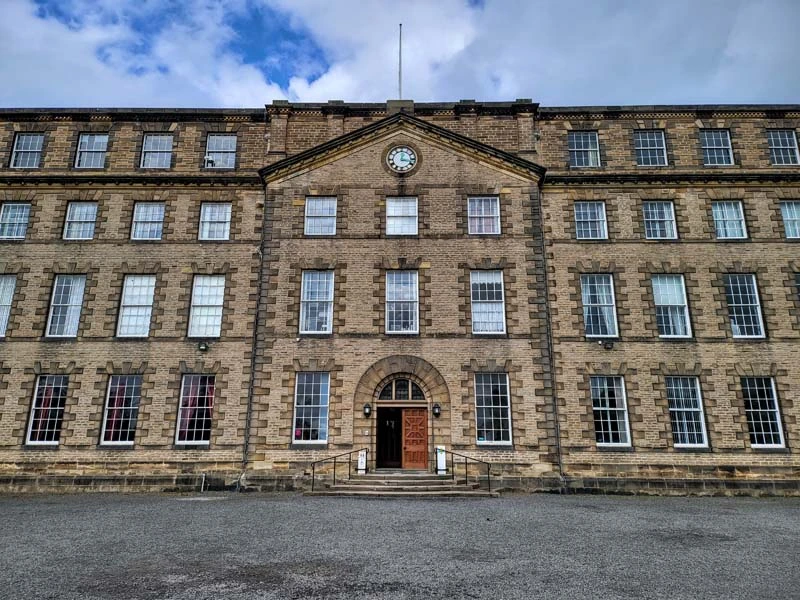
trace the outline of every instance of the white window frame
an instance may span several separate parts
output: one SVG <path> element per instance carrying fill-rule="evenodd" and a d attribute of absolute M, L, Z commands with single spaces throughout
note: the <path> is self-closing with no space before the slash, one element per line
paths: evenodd
<path fill-rule="evenodd" d="M 576 131 L 568 131 L 568 153 L 569 159 L 568 163 L 570 168 L 600 168 L 602 164 L 600 155 L 599 140 L 598 132 L 589 130 L 580 130 Z M 578 156 L 587 156 L 586 160 L 582 159 L 578 162 Z M 580 144 L 573 144 L 580 138 Z M 585 162 L 588 164 L 576 164 L 579 162 Z"/>
<path fill-rule="evenodd" d="M 418 198 L 410 196 L 386 197 L 386 236 L 414 236 L 418 235 L 419 208 Z M 408 206 L 413 205 L 413 215 L 400 211 L 399 214 L 390 214 L 392 208 L 390 208 L 394 202 L 396 205 L 395 210 L 399 208 L 403 205 Z M 412 231 L 403 231 L 404 227 L 398 224 L 408 222 L 413 218 L 414 223 Z"/>
<path fill-rule="evenodd" d="M 677 227 L 675 215 L 674 202 L 670 201 L 644 201 L 642 204 L 642 211 L 645 239 L 650 240 L 672 240 L 677 239 Z M 648 218 L 648 208 L 656 205 L 665 206 L 669 206 L 669 215 L 667 219 L 660 219 Z M 658 228 L 661 229 L 661 223 L 665 224 L 664 229 L 671 229 L 671 235 L 661 236 L 655 236 L 649 235 L 648 228 L 648 223 L 659 223 Z"/>
<path fill-rule="evenodd" d="M 211 435 L 213 431 L 213 416 L 214 404 L 217 388 L 216 375 L 205 373 L 187 373 L 182 375 L 181 380 L 181 386 L 176 423 L 174 440 L 176 446 L 209 446 Z M 209 440 L 180 440 L 182 418 L 185 410 L 193 407 L 186 407 L 184 404 L 185 399 L 184 394 L 187 379 L 192 377 L 209 377 L 213 380 L 214 392 L 210 398 L 209 422 L 208 436 Z M 185 431 L 198 431 L 188 429 Z M 209 397 L 205 396 L 206 402 Z"/>
<path fill-rule="evenodd" d="M 338 202 L 336 196 L 307 196 L 305 200 L 304 213 L 304 235 L 311 237 L 318 237 L 335 236 L 337 228 L 337 218 Z M 332 204 L 333 214 L 326 214 L 326 207 L 327 202 Z"/>
<path fill-rule="evenodd" d="M 80 327 L 80 321 L 86 282 L 86 275 L 80 274 L 56 274 L 54 280 L 49 309 L 46 332 L 46 337 L 51 338 L 76 338 Z M 59 284 L 65 278 L 73 279 L 71 291 L 67 302 L 56 306 L 66 308 L 66 316 L 65 329 L 68 333 L 56 334 L 52 333 L 53 319 L 56 305 L 55 302 Z M 66 327 L 70 322 L 74 323 L 74 330 Z M 79 285 L 75 284 L 80 281 Z"/>
<path fill-rule="evenodd" d="M 229 241 L 230 235 L 232 212 L 232 203 L 228 202 L 201 202 L 200 218 L 198 229 L 198 241 Z M 210 234 L 215 233 L 221 225 L 221 233 L 218 237 Z"/>
<path fill-rule="evenodd" d="M 174 136 L 169 133 L 144 133 L 142 148 L 140 163 L 140 168 L 145 169 L 160 169 L 164 170 L 172 168 L 172 155 L 174 148 Z M 148 148 L 148 142 L 157 138 L 169 138 L 169 151 L 162 148 Z M 145 164 L 151 162 L 148 159 L 151 155 L 155 157 L 157 155 L 169 155 L 169 164 L 166 166 Z M 155 162 L 158 162 L 157 157 Z"/>
<path fill-rule="evenodd" d="M 41 167 L 44 143 L 44 133 L 31 133 L 24 132 L 15 134 L 14 145 L 10 164 L 10 168 L 15 169 L 36 169 Z M 17 160 L 22 155 L 31 155 L 36 155 L 35 164 L 27 164 L 29 162 L 27 159 L 25 165 L 17 165 Z M 25 139 L 34 139 L 38 137 L 38 142 L 33 149 L 26 147 L 20 148 L 20 140 Z"/>
<path fill-rule="evenodd" d="M 733 337 L 739 339 L 764 339 L 766 335 L 758 286 L 756 275 L 751 273 L 727 273 L 723 275 L 723 286 L 725 295 L 729 321 L 731 326 L 731 332 Z M 732 305 L 737 307 L 742 306 L 755 306 L 760 334 L 752 335 L 742 335 L 735 332 L 738 325 L 735 326 L 731 312 L 733 307 L 728 301 L 728 277 L 747 277 L 751 282 L 755 300 L 755 304 L 738 304 Z"/>
<path fill-rule="evenodd" d="M 720 240 L 736 240 L 748 238 L 748 231 L 744 211 L 743 203 L 740 201 L 714 201 L 712 204 L 712 215 L 714 223 L 715 235 L 715 239 Z M 741 224 L 741 235 L 727 235 L 728 227 L 727 223 L 735 223 L 738 222 Z M 738 215 L 733 218 L 731 210 L 734 207 L 738 207 Z M 720 230 L 720 223 L 724 228 Z M 720 231 L 724 234 L 720 236 Z"/>
<path fill-rule="evenodd" d="M 634 132 L 634 153 L 636 160 L 637 166 L 648 167 L 663 167 L 668 166 L 665 137 L 664 131 L 660 129 L 636 129 Z M 640 151 L 646 153 L 647 158 L 644 162 L 639 160 L 645 156 L 639 156 Z M 654 156 L 663 162 L 651 162 Z"/>
<path fill-rule="evenodd" d="M 68 202 L 63 232 L 62 236 L 64 240 L 79 241 L 94 240 L 98 209 L 98 202 L 72 201 Z M 90 224 L 90 232 L 88 236 L 75 236 L 70 234 L 70 229 L 71 225 L 77 225 L 78 231 L 82 233 L 84 224 Z M 82 208 L 90 207 L 94 208 L 92 220 L 82 217 L 77 219 L 73 211 L 80 213 Z"/>
<path fill-rule="evenodd" d="M 499 196 L 468 196 L 468 234 L 473 235 L 501 235 L 500 205 Z M 484 226 L 473 227 L 473 224 L 486 223 L 487 222 L 491 223 L 492 231 L 486 231 Z M 491 212 L 487 214 L 483 212 L 485 207 L 486 201 L 489 201 L 488 205 Z"/>
<path fill-rule="evenodd" d="M 703 166 L 730 166 L 734 165 L 734 160 L 730 132 L 728 129 L 716 128 L 701 128 L 699 134 L 701 149 L 703 156 Z M 724 150 L 727 156 L 727 162 L 719 162 L 718 159 L 721 155 L 718 151 Z M 709 163 L 709 157 L 706 152 L 707 150 L 714 152 L 714 161 Z M 706 136 L 708 133 L 713 139 L 720 135 L 724 134 L 723 138 L 709 140 Z"/>
<path fill-rule="evenodd" d="M 74 166 L 77 169 L 101 169 L 105 168 L 105 161 L 107 152 L 109 137 L 109 133 L 97 133 L 87 132 L 80 134 L 77 149 Z M 96 149 L 94 142 L 99 138 L 105 138 L 105 141 L 102 145 L 102 149 Z M 81 157 L 85 155 L 90 158 L 91 165 L 81 165 Z M 93 164 L 97 156 L 101 156 L 100 165 Z M 90 139 L 92 143 L 91 148 L 89 144 Z M 86 141 L 85 148 L 83 142 Z"/>
<path fill-rule="evenodd" d="M 651 285 L 656 311 L 656 323 L 659 333 L 659 338 L 672 339 L 687 339 L 692 337 L 692 330 L 684 276 L 681 274 L 662 273 L 664 274 L 653 274 L 651 277 Z M 687 333 L 683 335 L 667 334 L 663 334 L 659 326 L 658 309 L 660 307 L 674 308 L 677 307 L 682 309 L 683 318 L 685 323 Z M 656 279 L 677 279 L 680 284 L 680 290 L 683 300 L 682 304 L 665 303 L 659 304 L 659 296 L 656 292 Z"/>
<path fill-rule="evenodd" d="M 770 154 L 770 163 L 774 166 L 779 166 L 796 165 L 800 164 L 800 153 L 798 151 L 797 135 L 795 129 L 767 129 L 767 137 Z M 777 152 L 782 150 L 787 151 L 786 155 L 793 152 L 794 160 L 790 162 L 784 161 L 783 159 L 776 161 Z M 789 144 L 783 142 L 787 140 L 776 139 L 783 136 L 780 134 L 787 134 Z"/>
<path fill-rule="evenodd" d="M 413 335 L 419 333 L 419 280 L 418 271 L 414 270 L 386 270 L 385 313 L 385 333 L 392 335 Z M 414 306 L 414 328 L 405 330 L 390 330 L 390 321 L 389 317 L 390 309 L 390 304 L 401 303 L 412 303 Z M 403 274 L 413 274 L 415 296 L 414 300 L 396 300 L 390 298 L 390 279 Z"/>
<path fill-rule="evenodd" d="M 212 275 L 196 274 L 193 280 L 188 331 L 187 338 L 219 338 L 221 334 L 221 328 L 223 317 L 226 280 L 225 275 Z M 203 287 L 221 290 L 218 297 L 218 302 L 201 303 L 197 291 Z M 201 309 L 217 309 L 207 315 L 200 315 Z M 204 325 L 200 324 L 200 319 L 205 319 L 209 322 Z M 217 296 L 213 298 L 209 297 L 210 300 L 216 300 Z M 209 328 L 214 332 L 208 333 Z M 197 331 L 202 327 L 203 331 Z"/>
<path fill-rule="evenodd" d="M 800 200 L 794 200 L 792 201 L 784 201 L 780 203 L 782 220 L 784 225 L 784 234 L 787 239 L 800 239 Z"/>
<path fill-rule="evenodd" d="M 138 241 L 160 241 L 163 237 L 163 225 L 166 212 L 166 204 L 163 202 L 135 202 L 134 207 L 131 231 L 131 239 Z M 148 232 L 150 225 L 158 223 L 160 228 L 158 237 L 144 237 L 136 235 L 136 231 L 137 223 L 141 225 L 146 225 Z M 141 209 L 142 211 L 157 206 L 161 208 L 161 219 L 157 221 L 149 219 L 145 220 L 141 218 L 137 219 L 137 214 Z"/>
<path fill-rule="evenodd" d="M 334 281 L 335 275 L 333 270 L 303 270 L 301 279 L 300 334 L 332 334 L 333 316 L 334 290 Z M 326 280 L 327 293 L 325 299 L 316 299 L 306 298 L 306 295 L 311 293 L 310 287 L 312 277 L 324 275 Z M 326 316 L 325 318 L 326 328 L 318 330 L 307 329 L 304 327 L 310 315 L 309 313 L 315 305 L 319 306 L 318 313 L 324 308 Z M 318 284 L 322 279 L 317 279 Z"/>
<path fill-rule="evenodd" d="M 14 225 L 15 229 L 24 222 L 19 220 L 11 221 L 6 213 L 12 207 L 25 207 L 25 219 L 21 235 L 4 235 L 0 234 L 0 240 L 23 240 L 27 237 L 27 232 L 30 221 L 31 204 L 23 202 L 5 202 L 0 205 L 0 231 L 6 225 Z"/>
<path fill-rule="evenodd" d="M 16 274 L 0 274 L 0 338 L 6 337 L 7 329 L 10 318 L 10 314 L 15 291 L 17 278 Z"/>
<path fill-rule="evenodd" d="M 699 378 L 695 376 L 665 376 L 665 387 L 669 412 L 673 447 L 678 448 L 708 448 L 708 434 L 704 414 L 703 401 Z M 696 397 L 697 406 L 692 408 L 674 406 L 673 402 L 679 399 L 671 395 L 671 391 L 678 388 L 671 384 L 672 380 L 682 380 L 686 382 L 691 381 Z M 702 441 L 698 443 L 684 442 L 676 442 L 676 436 L 682 436 L 687 439 L 690 433 L 686 427 L 687 420 L 685 417 L 677 418 L 680 413 L 693 413 L 696 417 L 696 422 L 699 423 L 702 436 Z M 676 425 L 682 425 L 686 428 L 682 431 L 676 431 Z M 686 400 L 685 396 L 682 400 Z"/>
<path fill-rule="evenodd" d="M 629 416 L 625 378 L 619 375 L 592 375 L 590 378 L 590 398 L 592 405 L 592 410 L 593 426 L 595 433 L 595 442 L 597 446 L 604 447 L 631 447 L 632 443 L 630 431 Z M 610 411 L 622 412 L 624 416 L 625 432 L 626 442 L 603 442 L 597 441 L 598 434 L 595 415 L 595 410 L 611 412 Z M 596 407 L 594 392 L 595 387 L 592 383 L 592 380 L 601 378 L 604 379 L 619 379 L 623 405 L 623 408 L 612 408 Z M 606 381 L 604 388 L 609 388 Z M 602 402 L 602 397 L 597 399 Z"/>
<path fill-rule="evenodd" d="M 61 435 L 63 427 L 64 414 L 66 411 L 66 403 L 68 399 L 69 389 L 69 377 L 64 375 L 56 375 L 48 374 L 37 376 L 33 396 L 31 408 L 29 416 L 26 437 L 26 445 L 33 446 L 59 446 L 61 439 Z M 58 412 L 57 418 L 58 422 L 58 430 L 53 430 L 58 432 L 58 439 L 41 441 L 31 439 L 35 417 L 38 411 L 42 410 L 39 406 L 40 401 L 39 396 L 40 384 L 43 378 L 47 380 L 49 378 L 59 378 L 64 380 L 64 404 L 59 408 L 54 409 Z M 54 410 L 51 407 L 47 410 Z M 43 384 L 47 386 L 47 381 Z"/>
<path fill-rule="evenodd" d="M 510 385 L 507 372 L 482 372 L 480 373 L 475 373 L 473 378 L 475 401 L 476 445 L 482 446 L 510 446 L 513 442 L 513 433 L 511 403 Z M 485 410 L 491 410 L 495 408 L 504 408 L 506 412 L 506 416 L 500 418 L 508 423 L 508 440 L 480 440 L 478 434 L 478 411 L 482 409 Z M 478 405 L 478 378 L 486 376 L 493 377 L 496 376 L 503 376 L 506 394 L 506 403 L 505 407 L 492 404 Z M 490 380 L 489 385 L 495 384 Z M 498 431 L 493 428 L 492 431 Z"/>
<path fill-rule="evenodd" d="M 121 375 L 111 375 L 108 382 L 101 433 L 99 442 L 101 446 L 133 446 L 135 442 L 136 427 L 138 426 L 138 419 L 141 400 L 142 376 L 137 374 L 125 374 Z M 108 417 L 111 410 L 129 411 L 135 413 L 135 417 L 130 419 L 134 423 L 133 433 L 134 439 L 128 440 L 118 440 L 106 441 L 106 436 L 108 425 Z M 135 401 L 136 403 L 134 407 L 125 406 L 123 407 L 110 407 L 111 393 L 114 382 L 121 377 L 138 379 L 138 386 L 134 384 L 134 388 L 138 387 L 138 394 Z"/>
<path fill-rule="evenodd" d="M 748 435 L 750 439 L 750 447 L 758 449 L 765 448 L 785 448 L 785 440 L 779 402 L 774 377 L 766 376 L 757 376 L 755 377 L 744 377 L 740 378 L 740 385 L 742 389 L 742 394 L 748 430 Z M 767 412 L 763 411 L 747 410 L 747 400 L 745 397 L 745 390 L 744 381 L 750 379 L 769 379 L 770 383 L 772 397 L 771 398 L 774 405 L 774 409 L 770 410 L 773 414 L 780 442 L 776 444 L 769 444 L 753 443 L 752 439 L 755 434 L 752 430 L 750 414 L 756 412 Z"/>
<path fill-rule="evenodd" d="M 573 206 L 576 236 L 576 240 L 608 240 L 607 214 L 605 202 L 601 201 L 576 201 Z M 585 219 L 579 219 L 579 213 L 592 208 L 596 209 L 600 208 L 599 212 L 595 215 L 600 218 L 593 219 L 589 218 Z M 589 233 L 595 224 L 599 224 L 598 236 L 592 235 L 583 235 L 582 232 L 588 229 Z M 586 226 L 581 227 L 582 223 Z"/>
<path fill-rule="evenodd" d="M 472 333 L 476 335 L 501 335 L 506 333 L 505 293 L 504 290 L 504 275 L 502 270 L 474 270 L 470 272 L 470 289 Z M 501 326 L 497 329 L 480 331 L 475 329 L 476 321 L 476 307 L 481 307 L 481 305 L 495 306 L 499 306 L 501 318 L 499 322 L 493 321 L 479 321 Z M 476 289 L 476 285 L 487 284 L 496 285 L 499 283 L 500 300 L 492 300 L 476 298 L 476 291 L 480 297 L 482 292 L 487 294 L 486 290 Z M 489 281 L 488 276 L 496 277 L 496 281 Z M 495 314 L 495 311 L 488 310 L 484 314 Z M 484 282 L 479 280 L 485 277 Z"/>
<path fill-rule="evenodd" d="M 580 275 L 581 293 L 581 300 L 583 309 L 584 331 L 585 338 L 619 338 L 619 327 L 616 308 L 615 287 L 613 274 L 603 273 L 589 273 Z M 611 306 L 612 311 L 614 328 L 613 333 L 603 334 L 588 333 L 588 320 L 587 309 L 594 307 L 606 307 Z M 611 295 L 611 304 L 599 304 L 595 303 L 587 304 L 584 300 L 585 296 L 584 289 L 589 282 L 590 278 L 607 277 L 610 285 Z"/>
<path fill-rule="evenodd" d="M 298 445 L 328 444 L 329 439 L 330 397 L 330 373 L 321 371 L 296 371 L 294 391 L 294 403 L 292 423 L 292 445 Z M 317 428 L 318 435 L 317 439 L 311 439 L 305 440 L 301 438 L 297 440 L 298 400 L 298 393 L 300 377 L 308 375 L 324 375 L 325 379 L 324 386 L 326 392 L 324 403 L 314 404 L 303 404 L 302 408 L 316 408 L 321 416 L 324 408 L 324 416 L 315 417 L 320 421 L 320 427 Z M 324 421 L 324 437 L 319 437 L 323 430 L 321 425 Z M 320 387 L 324 383 L 320 380 Z M 306 429 L 300 428 L 301 432 Z M 320 400 L 323 396 L 320 393 Z M 311 427 L 309 431 L 314 430 Z"/>
<path fill-rule="evenodd" d="M 150 332 L 154 294 L 156 282 L 156 276 L 147 274 L 129 274 L 124 277 L 120 300 L 119 315 L 116 336 L 123 338 L 147 338 Z M 125 323 L 129 319 L 136 321 L 138 315 L 130 315 L 140 311 L 147 316 L 140 321 L 146 323 L 146 328 L 136 333 L 123 333 L 123 329 L 133 329 L 132 325 Z M 137 289 L 143 288 L 147 291 L 141 296 L 134 296 L 130 290 L 134 285 Z M 144 304 L 141 300 L 147 300 Z"/>
<path fill-rule="evenodd" d="M 225 169 L 230 170 L 236 168 L 236 158 L 238 141 L 236 133 L 226 133 L 221 132 L 217 133 L 208 133 L 206 143 L 206 149 L 203 162 L 203 167 L 207 169 Z M 214 149 L 210 148 L 212 140 L 216 138 L 233 138 L 233 149 Z M 233 164 L 229 164 L 218 165 L 215 156 L 224 157 L 224 162 L 228 164 L 231 156 L 233 157 Z"/>

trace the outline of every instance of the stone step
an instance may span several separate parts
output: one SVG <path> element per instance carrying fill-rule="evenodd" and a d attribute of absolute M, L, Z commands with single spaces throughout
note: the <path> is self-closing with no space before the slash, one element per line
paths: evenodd
<path fill-rule="evenodd" d="M 330 490 L 305 491 L 305 496 L 350 497 L 383 498 L 478 498 L 499 497 L 499 493 L 478 489 L 456 491 L 458 490 L 452 490 L 421 491 L 417 490 L 412 491 L 406 490 L 379 490 L 375 491 L 367 490 L 348 490 L 328 489 Z"/>
<path fill-rule="evenodd" d="M 405 486 L 401 485 L 391 486 L 376 484 L 371 484 L 367 485 L 347 483 L 341 484 L 338 483 L 334 486 L 330 486 L 322 489 L 330 491 L 361 491 L 384 492 L 398 492 L 435 491 L 447 492 L 452 491 L 469 491 L 479 489 L 478 484 L 462 485 L 453 484 L 441 485 L 421 485 Z"/>
<path fill-rule="evenodd" d="M 412 486 L 448 486 L 455 485 L 466 486 L 465 479 L 458 479 L 454 480 L 449 477 L 445 479 L 367 479 L 365 478 L 337 479 L 337 485 L 342 484 L 361 486 L 411 487 Z M 478 486 L 477 482 L 470 482 L 470 485 Z"/>

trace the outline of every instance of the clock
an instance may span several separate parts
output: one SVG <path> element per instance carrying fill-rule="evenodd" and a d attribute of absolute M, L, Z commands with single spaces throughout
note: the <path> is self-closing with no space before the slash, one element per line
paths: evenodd
<path fill-rule="evenodd" d="M 401 173 L 407 172 L 414 168 L 417 162 L 417 156 L 415 151 L 407 146 L 398 146 L 391 149 L 387 156 L 387 163 L 390 168 L 396 172 Z"/>

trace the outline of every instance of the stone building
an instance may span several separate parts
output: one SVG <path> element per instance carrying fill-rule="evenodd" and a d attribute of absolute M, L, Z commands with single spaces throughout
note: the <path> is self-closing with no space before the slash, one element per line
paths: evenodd
<path fill-rule="evenodd" d="M 429 469 L 436 446 L 491 463 L 495 479 L 527 489 L 673 490 L 695 492 L 729 489 L 800 494 L 800 388 L 789 366 L 800 357 L 800 298 L 798 291 L 800 221 L 799 106 L 542 107 L 522 99 L 511 103 L 272 103 L 262 110 L 0 109 L 0 489 L 83 486 L 91 489 L 192 487 L 202 477 L 265 488 L 303 486 L 312 461 L 361 448 L 369 449 L 369 468 Z"/>

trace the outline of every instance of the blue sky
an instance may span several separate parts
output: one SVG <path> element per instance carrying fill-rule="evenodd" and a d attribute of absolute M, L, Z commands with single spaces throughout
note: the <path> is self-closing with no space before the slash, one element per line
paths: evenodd
<path fill-rule="evenodd" d="M 404 23 L 404 97 L 422 101 L 533 99 L 547 106 L 600 104 L 743 103 L 800 103 L 800 35 L 800 0 L 398 0 L 2 0 L 3 18 L 0 22 L 0 106 L 52 106 L 257 107 L 273 100 L 379 102 L 397 96 L 397 24 Z"/>

